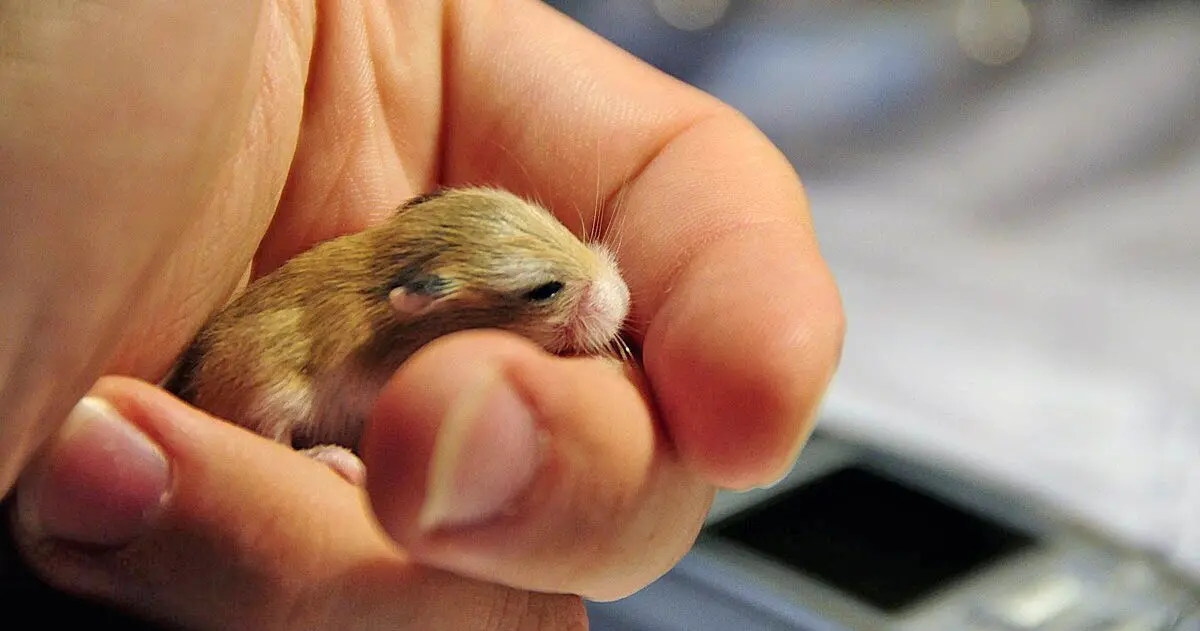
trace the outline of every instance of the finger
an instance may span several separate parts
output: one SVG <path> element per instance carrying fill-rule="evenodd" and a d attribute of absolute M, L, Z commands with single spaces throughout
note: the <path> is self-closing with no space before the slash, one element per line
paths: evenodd
<path fill-rule="evenodd" d="M 608 360 L 556 358 L 512 334 L 485 331 L 458 334 L 437 341 L 409 360 L 387 386 L 376 407 L 363 446 L 371 504 L 382 526 L 422 562 L 486 580 L 538 591 L 577 593 L 597 600 L 622 597 L 650 583 L 681 559 L 693 542 L 714 494 L 712 487 L 681 466 L 656 429 L 650 405 L 619 364 Z"/>
<path fill-rule="evenodd" d="M 491 181 L 546 201 L 568 225 L 577 225 L 580 212 L 613 242 L 633 295 L 632 323 L 643 342 L 646 369 L 671 435 L 687 462 L 720 486 L 743 487 L 770 482 L 784 473 L 810 430 L 816 408 L 836 366 L 844 329 L 839 295 L 816 245 L 801 183 L 783 156 L 741 116 L 695 89 L 665 76 L 537 2 L 513 0 L 491 3 L 451 2 L 446 24 L 445 179 L 450 183 Z"/>
<path fill-rule="evenodd" d="M 286 448 L 202 414 L 143 382 L 112 378 L 102 380 L 74 411 L 69 422 L 18 488 L 15 525 L 22 552 L 36 571 L 60 589 L 117 604 L 148 618 L 190 629 L 475 629 L 484 620 L 497 629 L 572 629 L 584 627 L 581 601 L 569 597 L 534 595 L 415 566 L 379 529 L 366 510 L 362 493 L 322 466 Z"/>
<path fill-rule="evenodd" d="M 288 181 L 279 201 L 279 210 L 255 258 L 259 273 L 266 273 L 314 243 L 362 229 L 393 213 L 401 201 L 432 186 L 437 179 L 441 98 L 441 4 L 436 2 L 315 2 L 314 27 L 303 33 L 297 43 L 306 62 L 304 117 Z"/>
<path fill-rule="evenodd" d="M 30 453 L 51 433 L 69 406 L 94 379 L 129 323 L 129 313 L 145 299 L 142 289 L 160 273 L 164 258 L 188 225 L 234 140 L 233 130 L 249 116 L 250 104 L 242 95 L 261 6 L 241 0 L 215 2 L 133 2 L 111 3 L 17 1 L 0 4 L 0 220 L 0 368 L 0 490 L 6 490 Z"/>

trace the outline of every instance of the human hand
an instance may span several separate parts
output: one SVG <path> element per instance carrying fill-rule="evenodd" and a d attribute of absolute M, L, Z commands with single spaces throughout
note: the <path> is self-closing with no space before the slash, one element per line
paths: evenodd
<path fill-rule="evenodd" d="M 26 385 L 5 380 L 8 424 L 0 431 L 0 463 L 13 473 L 101 369 L 154 379 L 203 318 L 230 294 L 253 256 L 257 276 L 319 239 L 362 228 L 410 195 L 438 184 L 493 183 L 540 199 L 574 226 L 579 213 L 619 235 L 617 253 L 634 294 L 633 333 L 642 347 L 654 404 L 602 362 L 551 358 L 498 333 L 456 335 L 414 357 L 384 393 L 367 438 L 369 510 L 311 478 L 315 463 L 221 425 L 211 441 L 167 443 L 173 492 L 153 527 L 105 557 L 126 559 L 115 568 L 89 556 L 90 582 L 45 541 L 26 542 L 42 572 L 62 587 L 132 605 L 154 601 L 150 616 L 178 618 L 197 628 L 219 628 L 231 618 L 285 624 L 287 605 L 319 592 L 366 621 L 368 612 L 421 620 L 402 575 L 435 575 L 449 602 L 489 588 L 499 603 L 542 602 L 541 615 L 573 616 L 571 599 L 522 595 L 526 589 L 612 597 L 635 589 L 666 569 L 691 544 L 714 485 L 742 487 L 782 475 L 810 428 L 813 413 L 836 362 L 843 327 L 836 291 L 817 251 L 799 183 L 784 159 L 751 126 L 722 105 L 645 67 L 535 2 L 308 5 L 177 3 L 156 22 L 192 38 L 195 57 L 145 55 L 151 17 L 105 14 L 53 50 L 105 59 L 78 75 L 108 77 L 115 57 L 131 62 L 127 90 L 97 89 L 107 102 L 62 80 L 49 116 L 34 98 L 0 137 L 26 135 L 45 163 L 47 185 L 18 190 L 7 245 L 36 241 L 55 263 L 34 285 L 3 285 L 5 292 L 55 317 L 36 331 L 62 341 Z M 500 365 L 525 402 L 538 405 L 535 421 L 548 435 L 554 466 L 539 467 L 508 513 L 477 527 L 431 531 L 418 527 L 441 416 L 473 381 L 467 370 Z M 127 123 L 139 142 L 103 131 L 104 115 L 120 108 L 134 88 L 155 115 Z M 406 551 L 400 562 L 385 536 L 357 549 L 311 524 L 327 519 L 335 532 L 366 532 L 372 516 Z M 157 423 L 197 433 L 205 423 L 174 409 L 130 419 L 150 433 Z M 47 138 L 78 132 L 100 147 L 73 156 L 56 153 Z M 144 582 L 117 570 L 136 566 L 166 577 L 194 567 L 196 583 Z M 242 467 L 198 466 L 200 481 L 187 484 L 187 464 L 243 450 Z M 0 158 L 0 182 L 29 181 L 20 158 L 31 152 L 13 151 Z M 64 243 L 38 221 L 48 216 L 86 238 Z M 412 560 L 478 579 L 457 579 L 412 565 Z M 70 455 L 52 447 L 34 470 Z M 90 170 L 103 162 L 110 178 L 94 179 Z M 378 596 L 379 610 L 353 597 Z M 66 283 L 79 268 L 90 282 Z M 303 555 L 282 548 L 309 542 Z M 258 586 L 238 596 L 222 590 Z"/>

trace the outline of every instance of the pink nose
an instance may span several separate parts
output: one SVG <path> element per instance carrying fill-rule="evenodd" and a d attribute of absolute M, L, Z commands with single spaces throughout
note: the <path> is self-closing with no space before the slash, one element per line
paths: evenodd
<path fill-rule="evenodd" d="M 575 321 L 572 327 L 573 336 L 577 345 L 586 348 L 594 348 L 606 345 L 617 335 L 628 311 L 629 303 L 629 295 L 627 287 L 619 277 L 602 276 L 588 286 L 580 300 Z"/>
<path fill-rule="evenodd" d="M 578 309 L 578 316 L 583 319 L 592 319 L 598 317 L 603 317 L 605 310 L 605 302 L 601 292 L 597 288 L 597 284 L 593 283 L 587 287 L 580 301 Z"/>

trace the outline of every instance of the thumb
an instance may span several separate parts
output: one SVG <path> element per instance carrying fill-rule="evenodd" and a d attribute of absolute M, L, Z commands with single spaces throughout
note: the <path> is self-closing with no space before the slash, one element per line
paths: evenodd
<path fill-rule="evenodd" d="M 78 404 L 65 425 L 17 484 L 13 534 L 27 563 L 51 585 L 73 593 L 111 603 L 146 618 L 189 629 L 471 629 L 481 620 L 496 622 L 496 629 L 553 629 L 582 627 L 585 616 L 578 598 L 537 595 L 459 577 L 413 564 L 371 520 L 362 492 L 321 465 L 285 447 L 197 411 L 149 384 L 125 378 L 105 378 Z"/>
<path fill-rule="evenodd" d="M 574 593 L 598 600 L 621 598 L 653 581 L 672 567 L 694 542 L 714 493 L 712 486 L 684 466 L 658 424 L 651 403 L 634 367 L 619 366 L 600 358 L 556 358 L 525 339 L 498 331 L 469 331 L 440 338 L 412 357 L 390 380 L 377 402 L 362 445 L 371 506 L 382 527 L 423 563 L 485 580 L 542 592 Z"/>

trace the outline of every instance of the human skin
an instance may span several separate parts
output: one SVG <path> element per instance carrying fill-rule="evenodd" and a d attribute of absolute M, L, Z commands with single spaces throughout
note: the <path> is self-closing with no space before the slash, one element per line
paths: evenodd
<path fill-rule="evenodd" d="M 0 328 L 0 490 L 67 452 L 56 432 L 81 395 L 98 392 L 161 448 L 171 463 L 171 499 L 147 531 L 102 555 L 86 558 L 31 535 L 23 542 L 31 562 L 56 586 L 130 606 L 156 598 L 143 615 L 179 619 L 192 628 L 268 628 L 299 620 L 338 629 L 339 616 L 422 625 L 429 599 L 474 603 L 514 628 L 549 628 L 582 615 L 573 593 L 606 599 L 630 592 L 667 570 L 691 544 L 715 487 L 743 488 L 770 482 L 784 473 L 804 441 L 838 358 L 844 325 L 837 289 L 818 251 L 800 182 L 782 155 L 737 112 L 639 62 L 537 2 L 251 2 L 246 0 L 83 2 L 16 1 L 0 5 Z M 143 382 L 96 378 L 109 373 L 155 382 L 206 317 L 240 287 L 313 243 L 375 223 L 403 199 L 436 186 L 484 182 L 539 199 L 571 226 L 583 219 L 610 228 L 633 296 L 632 335 L 643 350 L 646 388 L 601 361 L 551 358 L 508 336 L 490 332 L 455 335 L 417 355 L 389 382 L 376 409 L 364 458 L 370 473 L 366 500 L 297 454 L 187 408 Z M 528 401 L 560 458 L 538 473 L 515 513 L 467 532 L 427 532 L 416 526 L 439 423 L 465 377 L 446 368 L 466 356 L 500 368 Z M 195 560 L 198 586 L 151 581 L 187 559 Z M 258 598 L 234 598 L 219 587 L 250 584 Z M 271 537 L 245 537 L 246 524 L 270 524 Z M 258 559 L 259 564 L 201 563 L 212 558 Z M 459 615 L 478 620 L 479 610 L 461 606 Z"/>

